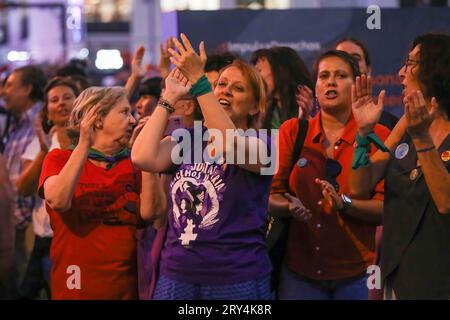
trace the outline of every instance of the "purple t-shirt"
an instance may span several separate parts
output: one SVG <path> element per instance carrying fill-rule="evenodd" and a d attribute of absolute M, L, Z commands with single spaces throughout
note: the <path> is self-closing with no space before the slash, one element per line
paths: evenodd
<path fill-rule="evenodd" d="M 208 284 L 230 284 L 253 280 L 270 273 L 271 265 L 266 246 L 264 228 L 267 212 L 272 176 L 253 173 L 232 164 L 221 165 L 203 162 L 194 164 L 181 164 L 175 173 L 169 188 L 169 229 L 162 254 L 161 267 L 161 274 L 175 280 L 191 283 Z M 201 147 L 206 148 L 205 142 Z"/>

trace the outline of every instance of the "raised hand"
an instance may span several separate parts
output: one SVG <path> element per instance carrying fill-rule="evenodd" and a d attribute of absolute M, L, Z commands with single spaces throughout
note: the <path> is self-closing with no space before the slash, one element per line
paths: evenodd
<path fill-rule="evenodd" d="M 309 117 L 311 113 L 313 108 L 313 93 L 311 89 L 305 85 L 299 85 L 296 97 L 297 104 L 299 108 L 298 112 L 299 118 L 304 118 Z"/>
<path fill-rule="evenodd" d="M 166 39 L 165 46 L 162 42 L 160 45 L 160 53 L 159 70 L 161 74 L 161 77 L 164 79 L 169 75 L 170 71 L 170 67 L 171 63 L 170 58 L 171 56 L 169 52 L 169 48 L 174 49 L 175 47 L 173 41 L 174 40 L 170 37 Z"/>
<path fill-rule="evenodd" d="M 145 48 L 141 44 L 136 50 L 133 56 L 131 64 L 131 75 L 137 78 L 141 79 L 145 76 L 146 72 L 146 66 L 143 65 L 143 59 L 145 52 Z"/>
<path fill-rule="evenodd" d="M 79 141 L 78 145 L 83 147 L 87 149 L 91 147 L 93 145 L 94 141 L 94 125 L 98 115 L 98 111 L 100 107 L 100 105 L 96 105 L 88 111 L 86 115 L 84 115 L 83 119 L 80 124 L 80 134 Z"/>
<path fill-rule="evenodd" d="M 309 209 L 306 209 L 302 202 L 296 197 L 295 197 L 288 193 L 285 193 L 284 196 L 289 202 L 289 212 L 292 216 L 295 219 L 302 222 L 306 222 L 310 220 L 312 216 Z"/>
<path fill-rule="evenodd" d="M 192 84 L 197 82 L 204 74 L 204 66 L 205 66 L 207 58 L 203 40 L 199 46 L 199 54 L 196 53 L 187 37 L 183 34 L 181 34 L 182 44 L 175 37 L 173 40 L 178 52 L 174 50 L 169 48 L 168 50 L 171 55 L 171 61 L 183 74 Z"/>
<path fill-rule="evenodd" d="M 429 134 L 429 128 L 433 120 L 438 109 L 438 105 L 436 99 L 433 97 L 431 100 L 431 108 L 432 109 L 428 110 L 425 100 L 421 91 L 415 91 L 405 96 L 403 100 L 405 108 L 405 116 L 406 120 L 407 130 L 413 139 L 419 139 L 427 137 Z"/>
<path fill-rule="evenodd" d="M 332 213 L 328 211 L 331 207 L 332 210 L 339 210 L 343 208 L 344 204 L 342 199 L 338 194 L 335 188 L 327 181 L 316 178 L 314 182 L 320 186 L 322 190 L 323 200 L 320 200 L 318 204 L 323 208 L 326 213 Z M 323 202 L 325 201 L 326 203 Z"/>
<path fill-rule="evenodd" d="M 373 103 L 372 92 L 372 82 L 370 76 L 363 75 L 360 77 L 356 77 L 355 85 L 352 85 L 352 109 L 355 120 L 357 124 L 359 135 L 364 136 L 373 131 L 374 126 L 378 123 L 382 113 L 384 105 L 385 90 L 382 90 L 379 95 L 377 103 Z"/>
<path fill-rule="evenodd" d="M 163 98 L 168 100 L 173 103 L 177 101 L 187 94 L 188 94 L 191 87 L 191 84 L 185 76 L 181 72 L 177 67 L 171 71 L 169 75 L 165 81 L 165 90 L 163 96 Z"/>
<path fill-rule="evenodd" d="M 42 124 L 42 117 L 39 113 L 39 115 L 35 117 L 34 124 L 35 131 L 39 141 L 41 151 L 45 153 L 47 153 L 48 152 L 51 145 L 51 137 L 55 130 L 55 129 L 54 125 L 48 135 L 45 133 Z"/>

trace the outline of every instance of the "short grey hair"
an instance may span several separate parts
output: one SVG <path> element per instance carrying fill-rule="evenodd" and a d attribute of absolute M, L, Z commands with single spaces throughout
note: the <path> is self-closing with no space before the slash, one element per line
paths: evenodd
<path fill-rule="evenodd" d="M 85 115 L 96 105 L 100 105 L 97 117 L 104 118 L 118 101 L 122 98 L 126 98 L 125 92 L 123 87 L 89 87 L 82 92 L 74 102 L 74 106 L 69 121 L 67 131 L 73 145 L 77 145 L 80 134 L 80 125 Z"/>

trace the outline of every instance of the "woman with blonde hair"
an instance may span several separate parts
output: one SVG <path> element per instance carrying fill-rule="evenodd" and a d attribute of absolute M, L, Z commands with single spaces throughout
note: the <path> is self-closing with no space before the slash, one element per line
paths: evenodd
<path fill-rule="evenodd" d="M 73 146 L 72 150 L 63 150 L 55 149 L 48 154 L 44 162 L 38 188 L 39 194 L 45 200 L 54 236 L 51 248 L 52 271 L 51 276 L 52 298 L 57 299 L 136 299 L 138 295 L 136 241 L 135 234 L 136 228 L 155 218 L 165 205 L 165 197 L 161 189 L 157 176 L 136 170 L 130 162 L 128 144 L 136 121 L 131 114 L 131 108 L 125 96 L 124 89 L 117 87 L 92 87 L 83 91 L 74 103 L 74 107 L 69 122 L 69 131 Z"/>

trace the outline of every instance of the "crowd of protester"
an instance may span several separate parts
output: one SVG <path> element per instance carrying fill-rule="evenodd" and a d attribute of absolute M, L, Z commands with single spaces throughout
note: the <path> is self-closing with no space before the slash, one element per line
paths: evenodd
<path fill-rule="evenodd" d="M 414 38 L 406 60 L 398 72 L 403 88 L 404 114 L 399 120 L 383 108 L 384 89 L 374 98 L 371 76 L 373 71 L 369 52 L 361 41 L 347 36 L 318 56 L 311 70 L 296 51 L 285 46 L 256 50 L 248 63 L 231 52 L 207 54 L 203 41 L 195 50 L 185 34 L 169 39 L 161 47 L 158 77 L 145 78 L 144 47 L 138 47 L 131 63 L 131 73 L 124 87 L 93 87 L 82 64 L 68 64 L 48 76 L 35 64 L 15 69 L 0 82 L 0 299 L 39 299 L 272 300 L 450 299 L 450 36 L 445 34 L 424 34 Z M 271 171 L 264 154 L 276 159 L 276 169 Z M 27 248 L 29 234 L 33 234 L 33 249 Z"/>

